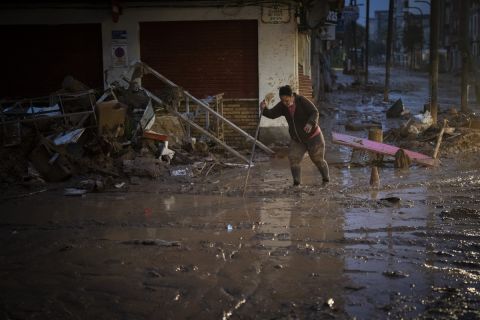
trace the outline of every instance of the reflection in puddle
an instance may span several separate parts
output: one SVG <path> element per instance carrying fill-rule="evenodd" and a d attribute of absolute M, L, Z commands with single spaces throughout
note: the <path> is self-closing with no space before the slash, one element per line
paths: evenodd
<path fill-rule="evenodd" d="M 126 315 L 130 318 L 148 319 L 165 313 L 165 318 L 248 318 L 254 315 L 260 318 L 343 318 L 354 317 L 361 319 L 396 317 L 412 318 L 440 306 L 445 310 L 455 310 L 452 301 L 460 300 L 470 307 L 479 301 L 478 271 L 480 267 L 478 249 L 478 172 L 473 169 L 455 173 L 455 177 L 443 176 L 440 171 L 418 168 L 399 174 L 388 168 L 382 171 L 383 189 L 372 190 L 366 186 L 368 168 L 337 169 L 340 182 L 324 188 L 314 185 L 318 175 L 311 165 L 305 169 L 306 186 L 283 193 L 283 185 L 267 197 L 242 198 L 202 195 L 124 194 L 125 200 L 116 200 L 117 195 L 91 194 L 85 198 L 32 198 L 25 201 L 3 203 L 2 211 L 2 261 L 0 265 L 1 282 L 0 299 L 5 302 L 6 309 L 19 311 L 14 318 L 24 318 L 34 310 L 58 312 L 59 305 L 82 318 L 116 318 Z M 38 292 L 52 303 L 45 305 L 32 292 Z"/>

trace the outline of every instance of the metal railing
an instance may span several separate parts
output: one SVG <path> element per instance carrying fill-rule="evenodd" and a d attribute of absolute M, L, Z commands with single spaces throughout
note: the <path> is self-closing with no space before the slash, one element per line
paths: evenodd
<path fill-rule="evenodd" d="M 197 98 L 143 62 L 137 62 L 132 67 L 138 70 L 137 68 L 141 68 L 142 74 L 150 74 L 167 85 L 180 91 L 186 105 L 186 113 L 183 114 L 178 111 L 178 105 L 171 106 L 146 88 L 142 88 L 155 102 L 163 106 L 169 111 L 175 115 L 189 126 L 191 126 L 210 138 L 218 144 L 234 155 L 247 163 L 251 161 L 223 141 L 223 136 L 217 137 L 208 130 L 209 117 L 212 116 L 216 119 L 217 128 L 221 128 L 222 132 L 224 129 L 224 125 L 229 127 L 244 137 L 249 141 L 256 144 L 260 148 L 269 154 L 274 154 L 274 151 L 259 141 L 225 117 L 223 115 L 221 110 L 215 110 L 209 106 L 209 104 Z M 190 111 L 190 102 L 192 102 L 199 106 L 206 114 L 207 129 L 203 128 L 187 116 Z M 219 129 L 217 133 L 220 134 Z"/>

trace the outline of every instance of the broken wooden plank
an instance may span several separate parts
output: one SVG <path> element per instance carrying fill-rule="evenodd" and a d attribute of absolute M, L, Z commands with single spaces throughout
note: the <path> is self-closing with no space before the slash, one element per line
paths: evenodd
<path fill-rule="evenodd" d="M 343 134 L 335 132 L 332 132 L 332 142 L 338 144 L 344 145 L 350 147 L 374 152 L 386 155 L 394 156 L 400 148 L 390 145 L 373 141 L 366 139 Z M 423 165 L 432 166 L 436 165 L 435 159 L 423 154 L 404 149 L 405 153 L 409 156 L 411 160 Z"/>
<path fill-rule="evenodd" d="M 444 132 L 447 126 L 447 122 L 448 122 L 445 118 L 443 124 L 443 125 L 437 139 L 433 155 L 433 158 L 437 160 L 440 149 L 440 146 L 442 142 Z"/>

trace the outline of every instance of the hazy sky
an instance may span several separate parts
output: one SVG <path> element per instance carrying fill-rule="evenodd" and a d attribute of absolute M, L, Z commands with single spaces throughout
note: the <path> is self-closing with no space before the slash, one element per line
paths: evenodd
<path fill-rule="evenodd" d="M 370 0 L 370 18 L 374 18 L 374 12 L 378 10 L 388 10 L 389 0 Z M 357 23 L 365 24 L 366 14 L 366 0 L 357 0 L 357 4 L 359 5 L 360 11 L 360 17 Z M 419 7 L 423 13 L 428 14 L 429 12 L 429 8 L 428 4 L 415 2 L 415 0 L 409 0 L 410 7 L 411 6 Z M 413 14 L 418 14 L 418 11 L 415 9 L 411 9 Z M 350 0 L 345 0 L 345 5 L 349 5 Z"/>
<path fill-rule="evenodd" d="M 388 10 L 389 0 L 370 0 L 370 17 L 373 18 L 374 16 L 374 12 L 378 10 Z M 366 0 L 357 0 L 357 4 L 359 5 L 360 15 L 359 19 L 357 22 L 363 25 L 365 25 L 366 13 Z M 347 7 L 350 3 L 350 0 L 345 0 L 345 4 Z"/>

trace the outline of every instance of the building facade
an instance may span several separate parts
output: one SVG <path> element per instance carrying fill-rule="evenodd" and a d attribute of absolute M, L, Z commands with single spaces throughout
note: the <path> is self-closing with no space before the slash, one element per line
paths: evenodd
<path fill-rule="evenodd" d="M 199 98 L 224 93 L 225 113 L 231 120 L 252 134 L 258 122 L 258 102 L 269 93 L 275 93 L 274 103 L 278 102 L 278 86 L 288 84 L 299 91 L 301 78 L 303 90 L 309 89 L 310 59 L 309 34 L 299 32 L 299 24 L 295 14 L 298 10 L 296 2 L 278 4 L 229 5 L 229 1 L 136 1 L 110 2 L 88 1 L 8 2 L 0 4 L 0 34 L 9 50 L 4 51 L 5 60 L 9 62 L 1 81 L 2 97 L 29 97 L 45 95 L 59 88 L 64 77 L 69 74 L 93 88 L 102 89 L 123 75 L 133 62 L 141 60 L 180 86 Z M 262 128 L 286 132 L 287 121 L 262 119 Z M 156 82 L 146 79 L 144 85 L 155 92 Z M 322 1 L 328 9 L 328 0 Z"/>

